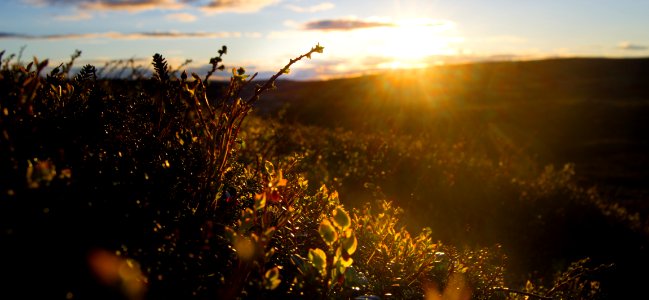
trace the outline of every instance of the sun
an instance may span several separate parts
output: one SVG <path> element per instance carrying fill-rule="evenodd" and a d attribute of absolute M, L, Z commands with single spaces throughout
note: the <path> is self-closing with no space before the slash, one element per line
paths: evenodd
<path fill-rule="evenodd" d="M 459 39 L 449 34 L 452 29 L 453 24 L 449 22 L 439 21 L 435 21 L 428 19 L 407 19 L 394 22 L 393 26 L 377 29 L 377 34 L 381 35 L 381 43 L 378 54 L 390 60 L 379 67 L 386 68 L 408 68 L 425 67 L 429 65 L 431 57 L 443 55 L 452 55 L 457 53 L 452 44 Z"/>

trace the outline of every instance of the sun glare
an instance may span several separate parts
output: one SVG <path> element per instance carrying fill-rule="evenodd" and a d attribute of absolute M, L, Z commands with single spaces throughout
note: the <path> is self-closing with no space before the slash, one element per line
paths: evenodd
<path fill-rule="evenodd" d="M 451 46 L 460 39 L 450 36 L 449 33 L 453 26 L 452 22 L 433 21 L 426 19 L 408 19 L 395 22 L 395 26 L 376 29 L 376 34 L 380 35 L 382 39 L 380 50 L 380 55 L 392 60 L 378 66 L 381 68 L 416 68 L 429 66 L 432 62 L 431 57 L 442 55 L 453 55 L 457 51 Z"/>

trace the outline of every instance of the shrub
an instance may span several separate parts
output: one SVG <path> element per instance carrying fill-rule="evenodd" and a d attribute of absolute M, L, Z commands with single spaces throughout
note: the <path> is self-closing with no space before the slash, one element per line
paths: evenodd
<path fill-rule="evenodd" d="M 504 288 L 504 258 L 498 247 L 470 249 L 460 249 L 440 243 L 429 228 L 413 236 L 399 219 L 402 210 L 386 200 L 349 210 L 342 204 L 337 193 L 320 184 L 309 186 L 307 176 L 324 170 L 322 181 L 336 185 L 336 172 L 349 171 L 374 179 L 384 179 L 385 155 L 389 153 L 381 138 L 370 138 L 340 149 L 305 146 L 303 153 L 280 156 L 272 147 L 290 149 L 292 140 L 273 140 L 280 135 L 268 134 L 252 125 L 242 134 L 243 123 L 262 94 L 274 87 L 274 82 L 295 63 L 323 50 L 320 44 L 291 61 L 263 84 L 255 86 L 245 100 L 242 92 L 256 79 L 242 68 L 232 69 L 232 76 L 219 97 L 208 95 L 209 79 L 214 72 L 225 69 L 221 59 L 228 51 L 224 46 L 210 62 L 212 67 L 205 77 L 172 70 L 162 55 L 154 54 L 152 78 L 144 80 L 142 71 L 131 65 L 134 81 L 100 79 L 100 70 L 87 64 L 74 76 L 68 75 L 79 52 L 43 76 L 49 61 L 36 60 L 25 65 L 0 57 L 0 179 L 2 236 L 7 246 L 2 254 L 5 271 L 13 274 L 6 292 L 29 296 L 99 298 L 155 299 L 214 298 L 353 298 L 357 299 L 443 297 L 487 299 L 527 293 L 553 293 L 558 289 L 528 288 L 523 293 Z M 351 160 L 338 171 L 320 163 L 323 158 L 338 156 L 338 150 Z M 589 293 L 597 289 L 585 289 L 570 269 L 560 285 Z M 340 134 L 330 138 L 334 141 L 341 136 L 353 143 L 356 136 Z M 461 166 L 462 157 L 444 157 Z M 311 173 L 304 170 L 311 166 L 321 168 Z M 384 196 L 376 187 L 376 198 Z M 33 278 L 28 283 L 19 278 Z"/>

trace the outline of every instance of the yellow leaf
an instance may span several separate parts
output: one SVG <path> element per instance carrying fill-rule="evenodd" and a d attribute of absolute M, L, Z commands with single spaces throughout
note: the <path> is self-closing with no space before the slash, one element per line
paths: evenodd
<path fill-rule="evenodd" d="M 356 237 L 352 234 L 351 237 L 345 238 L 342 241 L 342 246 L 345 251 L 350 255 L 354 253 L 356 251 L 357 247 L 357 241 Z"/>
<path fill-rule="evenodd" d="M 255 198 L 254 207 L 255 210 L 260 210 L 264 208 L 266 204 L 266 194 L 267 193 L 263 192 L 260 194 L 256 194 L 254 198 Z"/>
<path fill-rule="evenodd" d="M 328 244 L 331 244 L 337 240 L 337 233 L 329 220 L 325 219 L 321 222 L 321 223 L 319 227 L 319 232 L 324 241 Z"/>
<path fill-rule="evenodd" d="M 281 282 L 280 278 L 279 280 L 279 275 L 280 275 L 278 267 L 273 267 L 273 268 L 267 271 L 264 276 L 264 285 L 266 289 L 271 290 L 275 289 Z"/>
<path fill-rule="evenodd" d="M 353 259 L 348 255 L 344 255 L 341 249 L 342 248 L 338 248 L 334 257 L 334 264 L 337 268 L 340 273 L 344 273 L 346 268 L 347 268 L 352 265 L 353 261 Z"/>
<path fill-rule="evenodd" d="M 351 224 L 351 220 L 347 212 L 341 207 L 337 207 L 334 211 L 333 214 L 333 218 L 334 224 L 338 227 L 343 230 L 347 229 Z"/>
<path fill-rule="evenodd" d="M 326 272 L 326 255 L 324 251 L 318 248 L 314 249 L 310 249 L 309 251 L 308 258 L 316 269 L 322 274 L 324 275 Z"/>
<path fill-rule="evenodd" d="M 265 164 L 265 169 L 269 175 L 273 175 L 275 174 L 275 170 L 273 165 L 270 161 L 266 161 Z"/>

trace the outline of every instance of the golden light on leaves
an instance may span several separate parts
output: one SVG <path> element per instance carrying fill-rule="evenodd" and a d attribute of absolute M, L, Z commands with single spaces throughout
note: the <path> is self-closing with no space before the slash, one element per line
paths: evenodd
<path fill-rule="evenodd" d="M 335 225 L 339 228 L 343 230 L 347 229 L 351 224 L 351 220 L 347 212 L 341 207 L 338 207 L 334 210 L 333 215 L 333 220 Z"/>
<path fill-rule="evenodd" d="M 270 269 L 265 273 L 264 278 L 264 287 L 269 290 L 272 290 L 278 287 L 281 282 L 279 278 L 280 273 L 278 267 L 272 267 L 274 268 Z"/>
<path fill-rule="evenodd" d="M 341 270 L 341 273 L 344 272 L 344 269 L 352 265 L 353 261 L 354 260 L 350 257 L 345 258 L 344 256 L 337 256 L 336 259 L 337 259 L 336 263 L 343 267 L 343 270 Z"/>
<path fill-rule="evenodd" d="M 321 223 L 319 227 L 319 232 L 321 236 L 326 243 L 331 244 L 337 240 L 338 236 L 338 235 L 334 227 L 329 220 L 325 219 L 321 222 Z"/>
<path fill-rule="evenodd" d="M 259 193 L 261 194 L 256 194 L 254 198 L 255 200 L 254 204 L 254 208 L 255 210 L 259 210 L 263 209 L 266 205 L 266 193 Z"/>
<path fill-rule="evenodd" d="M 320 273 L 324 275 L 326 272 L 326 255 L 324 251 L 318 248 L 314 249 L 310 249 L 308 254 L 308 258 L 316 269 L 320 271 Z"/>
<path fill-rule="evenodd" d="M 356 251 L 357 247 L 357 240 L 354 234 L 352 233 L 350 237 L 344 238 L 342 240 L 342 246 L 345 251 L 350 255 L 354 253 Z"/>

